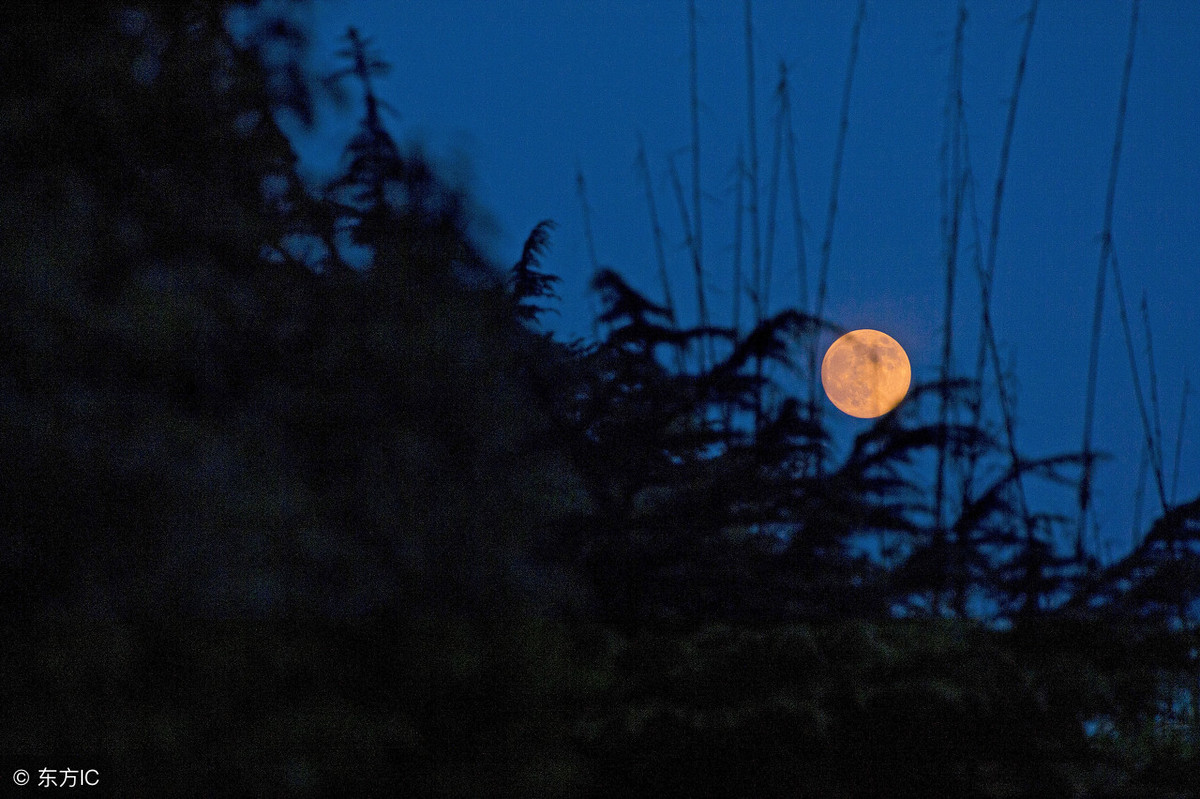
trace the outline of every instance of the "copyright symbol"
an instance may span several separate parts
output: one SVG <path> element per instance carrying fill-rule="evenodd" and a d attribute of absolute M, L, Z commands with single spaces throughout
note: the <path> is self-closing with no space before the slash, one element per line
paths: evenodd
<path fill-rule="evenodd" d="M 22 786 L 28 783 L 30 776 L 28 772 L 22 769 L 19 769 L 13 773 L 13 780 L 15 784 Z"/>

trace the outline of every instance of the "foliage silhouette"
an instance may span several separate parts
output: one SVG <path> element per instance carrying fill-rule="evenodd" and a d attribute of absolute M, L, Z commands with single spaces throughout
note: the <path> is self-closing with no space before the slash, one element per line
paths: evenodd
<path fill-rule="evenodd" d="M 95 754 L 128 793 L 175 794 L 182 779 L 248 793 L 378 793 L 379 783 L 418 795 L 610 795 L 689 791 L 697 795 L 1189 795 L 1195 783 L 1199 499 L 1167 510 L 1132 556 L 1095 572 L 1057 554 L 1054 517 L 1026 512 L 1015 491 L 1022 478 L 1067 479 L 1079 455 L 1015 459 L 981 423 L 927 422 L 929 400 L 970 401 L 978 386 L 955 379 L 915 387 L 901 408 L 864 427 L 842 453 L 824 416 L 790 391 L 810 378 L 803 355 L 838 325 L 796 309 L 760 313 L 752 330 L 685 326 L 611 269 L 595 274 L 605 336 L 567 344 L 540 327 L 559 279 L 544 267 L 554 223 L 539 222 L 507 273 L 484 259 L 469 236 L 472 206 L 415 148 L 395 144 L 371 80 L 383 63 L 352 30 L 341 78 L 357 79 L 366 111 L 337 176 L 322 187 L 305 184 L 275 114 L 313 119 L 301 28 L 260 3 L 101 3 L 65 20 L 19 5 L 0 34 L 6 80 L 0 182 L 0 471 L 5 557 L 0 565 L 6 750 L 26 759 Z M 977 458 L 977 487 L 938 524 L 927 467 L 940 449 Z M 235 37 L 226 22 L 239 8 L 251 22 Z M 681 367 L 696 351 L 712 353 L 695 372 Z"/>

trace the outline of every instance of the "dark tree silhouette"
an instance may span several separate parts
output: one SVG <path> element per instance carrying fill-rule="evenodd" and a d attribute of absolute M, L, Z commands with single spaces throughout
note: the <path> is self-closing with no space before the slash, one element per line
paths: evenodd
<path fill-rule="evenodd" d="M 1055 547 L 1059 519 L 1027 509 L 1017 489 L 1025 477 L 1062 481 L 1078 455 L 1019 458 L 967 414 L 929 414 L 930 401 L 960 402 L 979 388 L 953 378 L 915 387 L 903 404 L 841 447 L 811 402 L 787 393 L 810 380 L 803 357 L 834 324 L 791 308 L 761 316 L 752 330 L 684 326 L 611 269 L 596 272 L 604 337 L 564 343 L 542 327 L 559 279 L 546 267 L 553 222 L 538 223 L 510 270 L 488 263 L 471 239 L 472 205 L 414 145 L 396 144 L 373 80 L 386 65 L 354 29 L 347 34 L 346 67 L 322 83 L 306 76 L 303 33 L 284 4 L 92 2 L 65 15 L 18 4 L 0 30 L 0 158 L 0 514 L 5 726 L 0 747 L 26 762 L 94 756 L 117 793 L 178 794 L 180 784 L 228 786 L 235 793 L 450 795 L 539 795 L 1102 796 L 1195 795 L 1200 499 L 1168 509 L 1132 555 L 1104 569 L 1082 570 Z M 303 182 L 277 114 L 312 122 L 315 92 L 353 78 L 365 111 L 336 176 L 316 188 Z M 928 468 L 941 451 L 948 462 L 967 453 L 975 479 L 959 506 L 942 515 Z M 707 352 L 703 370 L 682 368 L 694 352 Z"/>

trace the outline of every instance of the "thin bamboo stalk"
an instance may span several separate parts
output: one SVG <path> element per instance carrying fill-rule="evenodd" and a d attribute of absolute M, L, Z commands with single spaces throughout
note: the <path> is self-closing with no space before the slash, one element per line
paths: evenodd
<path fill-rule="evenodd" d="M 819 318 L 823 315 L 827 290 L 827 283 L 833 233 L 838 206 L 838 193 L 849 120 L 849 108 L 866 8 L 865 0 L 859 0 L 855 20 L 852 28 L 850 48 L 841 101 L 838 132 L 836 140 L 824 236 L 822 242 L 816 301 L 814 315 Z M 817 352 L 818 342 L 815 336 L 810 349 L 809 367 L 810 389 L 810 416 L 815 420 L 818 412 L 817 395 Z M 823 466 L 818 458 L 818 470 Z"/>
<path fill-rule="evenodd" d="M 696 285 L 699 320 L 702 327 L 708 327 L 710 323 L 704 291 L 702 202 L 700 128 L 699 119 L 698 63 L 696 1 L 689 0 L 689 53 L 692 177 L 692 214 L 694 222 L 691 240 L 691 249 Z M 709 363 L 715 362 L 712 338 L 704 340 L 707 346 Z"/>
<path fill-rule="evenodd" d="M 592 268 L 592 279 L 594 280 L 600 270 L 591 223 L 591 209 L 587 198 L 586 183 L 581 167 L 577 167 L 576 184 L 577 192 L 581 205 L 582 220 L 584 228 L 585 243 L 588 251 L 589 262 Z M 599 337 L 598 317 L 593 298 L 592 292 L 589 285 L 588 295 L 589 312 L 592 319 L 592 339 L 598 341 Z"/>
<path fill-rule="evenodd" d="M 976 262 L 976 270 L 980 280 L 981 300 L 981 322 L 976 364 L 976 391 L 971 403 L 971 425 L 977 428 L 982 424 L 983 397 L 982 392 L 986 367 L 989 361 L 996 379 L 997 396 L 1009 459 L 1013 470 L 1018 513 L 1025 531 L 1027 547 L 1032 547 L 1036 536 L 1036 526 L 1030 512 L 1017 448 L 1013 404 L 1001 364 L 991 312 L 991 290 L 994 276 L 1001 215 L 1011 144 L 1014 137 L 1016 116 L 1038 9 L 1038 0 L 1031 0 L 1025 19 L 1026 23 L 1020 49 L 1002 142 L 993 199 L 990 229 L 985 260 Z M 968 501 L 979 452 L 972 451 L 968 457 L 967 472 L 963 485 L 963 502 Z M 1029 557 L 1027 563 L 1027 580 L 1030 587 L 1036 583 L 1036 572 L 1040 567 Z M 964 129 L 963 140 L 967 174 L 971 173 L 968 138 Z M 974 197 L 971 193 L 972 217 L 978 242 L 978 218 L 974 209 Z M 1037 597 L 1028 597 L 1024 609 L 1031 612 L 1037 605 Z M 980 257 L 977 246 L 976 259 Z"/>
<path fill-rule="evenodd" d="M 1143 445 L 1139 461 L 1138 476 L 1134 494 L 1133 518 L 1130 541 L 1130 552 L 1134 550 L 1141 544 L 1141 522 L 1145 491 L 1146 478 L 1149 467 L 1150 456 L 1147 447 Z"/>
<path fill-rule="evenodd" d="M 651 175 L 643 139 L 640 133 L 637 140 L 639 146 L 636 165 L 644 183 L 648 212 L 651 224 L 658 272 L 664 299 L 664 305 L 671 316 L 672 324 L 675 328 L 679 327 L 678 318 L 671 288 L 665 252 L 663 233 L 658 214 Z M 681 374 L 685 368 L 682 351 L 677 348 L 675 352 L 677 369 Z"/>
<path fill-rule="evenodd" d="M 964 196 L 969 207 L 974 242 L 973 253 L 974 264 L 983 292 L 981 310 L 980 352 L 986 366 L 990 357 L 990 364 L 996 376 L 997 397 L 1005 434 L 1004 441 L 1014 477 L 1013 481 L 1017 511 L 1025 533 L 1027 546 L 1033 546 L 1036 534 L 1036 523 L 1030 512 L 1016 440 L 1013 404 L 1001 363 L 991 314 L 988 290 L 989 284 L 983 265 L 981 227 L 975 196 L 969 144 L 969 132 L 964 119 L 962 132 Z M 967 505 L 972 496 L 973 477 L 980 452 L 973 448 L 969 453 L 962 488 L 963 506 Z M 977 393 L 973 411 L 974 425 L 977 429 L 981 423 L 981 394 Z M 1026 577 L 1030 585 L 1036 585 L 1036 574 Z M 1039 568 L 1031 557 L 1027 562 L 1029 568 Z M 980 382 L 986 367 L 981 365 L 978 369 Z"/>
<path fill-rule="evenodd" d="M 1140 6 L 1140 0 L 1133 0 L 1126 52 L 1119 99 L 1115 132 L 1106 195 L 1094 308 L 1086 391 L 1082 448 L 1083 463 L 1078 490 L 1078 512 L 1075 551 L 1077 560 L 1082 561 L 1084 556 L 1084 535 L 1087 511 L 1090 505 L 1093 458 L 1092 444 L 1094 420 L 1094 412 L 1100 338 L 1107 270 L 1112 248 L 1112 220 L 1117 177 L 1121 151 Z"/>
<path fill-rule="evenodd" d="M 749 195 L 748 209 L 751 237 L 751 277 L 753 288 L 751 299 L 754 305 L 755 325 L 761 323 L 766 316 L 761 301 L 761 272 L 762 254 L 759 209 L 759 167 L 755 95 L 756 97 L 752 0 L 744 0 L 744 13 L 747 86 L 747 118 L 749 165 L 748 175 Z"/>
<path fill-rule="evenodd" d="M 799 309 L 807 314 L 809 308 L 807 266 L 807 260 L 804 230 L 805 225 L 801 210 L 797 161 L 796 160 L 796 140 L 791 119 L 790 90 L 784 93 L 784 117 L 786 128 L 785 150 L 787 157 L 787 164 L 796 256 Z"/>
<path fill-rule="evenodd" d="M 990 357 L 990 363 L 996 378 L 997 395 L 1005 435 L 1004 440 L 1014 477 L 1017 511 L 1025 533 L 1027 547 L 1032 548 L 1036 537 L 1037 526 L 1029 508 L 1016 441 L 1013 401 L 1009 392 L 1001 362 L 991 315 L 988 289 L 989 282 L 985 275 L 980 252 L 980 224 L 975 201 L 969 143 L 969 132 L 964 121 L 962 133 L 965 195 L 970 207 L 975 243 L 975 265 L 984 292 L 981 307 L 981 348 L 984 355 Z M 966 479 L 963 483 L 964 506 L 970 497 L 971 476 L 974 470 L 978 453 L 970 453 Z M 1022 610 L 1030 612 L 1040 604 L 1040 598 L 1031 596 Z M 1030 556 L 1026 561 L 1026 568 L 1037 571 L 1041 566 Z M 1030 572 L 1026 578 L 1028 585 L 1033 586 L 1038 583 L 1037 574 Z M 980 423 L 977 415 L 974 423 L 977 428 Z"/>
<path fill-rule="evenodd" d="M 1146 448 L 1149 454 L 1150 462 L 1163 513 L 1167 510 L 1166 493 L 1161 464 L 1161 458 L 1156 455 L 1156 442 L 1147 409 L 1136 360 L 1131 329 L 1128 318 L 1126 302 L 1118 262 L 1115 253 L 1110 253 L 1112 270 L 1117 297 L 1119 313 L 1134 386 L 1136 403 L 1143 428 Z"/>
<path fill-rule="evenodd" d="M 984 272 L 982 227 L 977 202 L 977 185 L 975 181 L 970 153 L 968 129 L 964 123 L 963 132 L 963 196 L 966 207 L 964 212 L 969 220 L 969 229 L 972 237 L 969 249 L 972 266 L 982 285 Z M 979 459 L 983 452 L 983 447 L 976 445 L 968 448 L 962 470 L 961 491 L 961 507 L 967 506 L 974 497 L 974 479 Z M 985 367 L 977 364 L 977 376 L 974 388 L 967 398 L 968 408 L 972 426 L 977 429 L 981 426 L 983 395 L 981 389 Z M 981 322 L 979 341 L 982 356 L 986 356 L 986 343 Z"/>
<path fill-rule="evenodd" d="M 965 3 L 960 0 L 958 12 L 946 110 L 948 129 L 944 146 L 943 203 L 943 254 L 945 265 L 945 296 L 943 320 L 943 342 L 940 375 L 942 386 L 939 399 L 939 429 L 934 506 L 935 524 L 934 528 L 935 544 L 943 543 L 945 538 L 944 515 L 947 450 L 945 430 L 949 420 L 950 400 L 948 384 L 952 368 L 954 299 L 963 194 L 963 183 L 961 158 L 962 146 L 961 135 L 963 115 L 962 73 L 963 59 L 963 36 L 967 19 Z"/>
<path fill-rule="evenodd" d="M 994 194 L 985 270 L 989 287 L 995 272 L 996 257 L 1004 192 L 1018 105 L 1039 4 L 1039 0 L 1032 0 L 1025 16 L 1026 23 L 1020 47 L 1012 94 L 1010 100 L 1004 133 L 1001 144 L 1000 156 Z"/>
<path fill-rule="evenodd" d="M 993 199 L 990 227 L 984 266 L 979 274 L 981 287 L 981 305 L 985 323 L 981 325 L 975 372 L 976 394 L 971 407 L 972 425 L 978 428 L 982 421 L 982 393 L 989 347 L 995 344 L 990 322 L 991 292 L 995 271 L 1000 225 L 1007 171 L 1015 128 L 1016 117 L 1034 28 L 1036 22 L 1039 0 L 1032 0 L 1024 18 L 1026 23 L 1021 43 L 1001 146 Z M 1011 409 L 1002 401 L 1000 410 L 1007 416 L 1011 414 Z M 968 475 L 973 473 L 976 461 L 972 460 L 969 467 Z M 1006 419 L 1006 429 L 1012 429 L 1011 419 Z M 995 378 L 1002 383 L 1004 377 L 998 372 Z"/>
<path fill-rule="evenodd" d="M 746 177 L 742 143 L 739 140 L 736 160 L 732 173 L 735 183 L 735 213 L 733 243 L 732 314 L 731 327 L 734 337 L 733 345 L 735 348 L 740 341 L 741 332 L 740 327 L 741 299 L 744 289 L 742 283 L 744 195 Z M 724 428 L 727 433 L 733 433 L 733 420 L 735 412 L 735 402 L 729 402 L 724 409 Z"/>
<path fill-rule="evenodd" d="M 821 315 L 826 297 L 828 272 L 831 253 L 834 226 L 838 209 L 840 180 L 849 121 L 849 109 L 863 23 L 865 18 L 865 0 L 860 0 L 852 30 L 850 52 L 845 76 L 839 116 L 839 123 L 831 179 L 831 184 L 824 237 L 822 241 L 816 312 L 817 317 Z"/>
<path fill-rule="evenodd" d="M 761 271 L 762 261 L 761 227 L 759 212 L 759 167 L 757 134 L 756 89 L 752 0 L 744 0 L 744 17 L 747 87 L 747 121 L 749 152 L 749 165 L 748 178 L 750 195 L 748 207 L 751 236 L 751 278 L 753 286 L 751 296 L 755 319 L 755 328 L 765 320 L 765 310 L 761 291 L 762 277 Z M 756 357 L 756 372 L 757 384 L 755 392 L 754 429 L 756 436 L 762 425 L 763 398 L 762 387 L 762 357 Z"/>
<path fill-rule="evenodd" d="M 638 140 L 639 147 L 636 164 L 644 184 L 648 212 L 651 224 L 658 272 L 664 299 L 664 305 L 671 314 L 674 325 L 678 328 L 678 320 L 669 278 L 663 233 L 658 214 L 650 168 L 643 138 L 639 133 Z"/>
<path fill-rule="evenodd" d="M 1161 408 L 1158 391 L 1158 380 L 1154 352 L 1147 298 L 1143 291 L 1140 308 L 1146 346 L 1151 418 L 1153 423 L 1154 441 L 1154 448 L 1151 453 L 1159 474 L 1163 474 L 1163 441 L 1161 419 Z"/>
<path fill-rule="evenodd" d="M 681 222 L 685 232 L 686 245 L 690 250 L 694 245 L 694 229 L 687 205 L 681 180 L 673 159 L 670 159 L 670 175 L 681 217 Z M 699 269 L 699 264 L 693 260 L 697 290 L 697 298 L 699 319 L 702 327 L 708 327 L 708 315 L 703 284 L 703 276 Z M 702 373 L 707 370 L 705 348 L 701 344 L 698 348 L 699 369 Z"/>
<path fill-rule="evenodd" d="M 1186 419 L 1187 401 L 1190 388 L 1188 378 L 1184 377 L 1179 420 L 1177 431 L 1174 458 L 1171 497 L 1171 504 L 1173 507 L 1176 503 L 1180 462 L 1184 429 Z"/>
<path fill-rule="evenodd" d="M 762 281 L 760 288 L 764 313 L 770 315 L 770 295 L 772 286 L 774 250 L 777 228 L 777 219 L 780 171 L 784 138 L 783 96 L 786 92 L 787 79 L 785 63 L 780 62 L 780 77 L 776 89 L 776 114 L 774 122 L 774 133 L 768 191 L 768 204 L 765 235 L 765 251 L 763 256 Z"/>
<path fill-rule="evenodd" d="M 690 89 L 692 177 L 692 211 L 694 223 L 692 255 L 697 274 L 702 273 L 702 243 L 703 227 L 702 223 L 701 180 L 700 162 L 701 158 L 699 114 L 697 32 L 696 0 L 689 0 L 689 59 Z M 702 324 L 707 324 L 707 320 L 702 319 Z"/>
<path fill-rule="evenodd" d="M 736 208 L 733 247 L 733 282 L 732 305 L 732 326 L 735 336 L 740 337 L 741 298 L 744 290 L 742 270 L 743 254 L 743 233 L 745 209 L 745 198 L 746 168 L 744 158 L 743 145 L 739 141 L 735 168 L 736 190 Z"/>

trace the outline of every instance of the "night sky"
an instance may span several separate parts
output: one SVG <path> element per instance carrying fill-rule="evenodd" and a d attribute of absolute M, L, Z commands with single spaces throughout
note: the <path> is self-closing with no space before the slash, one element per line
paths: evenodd
<path fill-rule="evenodd" d="M 378 84 L 378 94 L 397 110 L 387 121 L 397 140 L 419 142 L 457 179 L 465 181 L 490 218 L 475 234 L 500 265 L 513 263 L 530 228 L 544 217 L 558 222 L 545 267 L 563 277 L 561 316 L 548 319 L 565 339 L 591 333 L 587 284 L 591 271 L 576 184 L 577 169 L 586 180 L 598 258 L 653 298 L 660 298 L 645 189 L 635 165 L 639 135 L 644 136 L 682 323 L 695 323 L 695 285 L 667 169 L 673 156 L 691 197 L 687 0 L 358 0 L 349 4 L 317 0 L 312 9 L 314 71 L 333 71 L 341 34 L 354 24 L 393 68 Z M 1009 165 L 993 294 L 994 324 L 1015 394 L 1018 446 L 1031 457 L 1081 449 L 1088 354 L 1105 196 L 1130 14 L 1129 0 L 1042 0 L 1037 17 Z M 945 277 L 940 226 L 941 146 L 957 4 L 954 0 L 869 1 L 852 97 L 825 316 L 840 325 L 883 329 L 906 346 L 917 381 L 938 376 Z M 1200 491 L 1200 221 L 1200 5 L 1191 0 L 1146 0 L 1141 9 L 1112 227 L 1144 393 L 1150 389 L 1140 304 L 1145 296 L 1152 331 L 1169 493 L 1185 379 L 1192 382 L 1176 498 L 1184 502 Z M 762 214 L 765 222 L 779 63 L 788 64 L 811 297 L 815 286 L 855 3 L 756 0 L 754 38 Z M 733 267 L 735 158 L 747 139 L 745 46 L 741 1 L 697 0 L 705 272 L 714 322 L 729 323 Z M 1111 274 L 1103 319 L 1094 446 L 1114 456 L 1098 467 L 1095 499 L 1103 560 L 1129 549 L 1143 437 Z M 963 92 L 979 218 L 986 238 L 1001 141 L 1023 28 L 1025 1 L 967 3 Z M 300 155 L 313 177 L 329 174 L 359 118 L 360 108 L 326 109 L 316 133 L 295 137 Z M 973 374 L 978 332 L 979 282 L 965 245 L 956 282 L 955 360 L 959 374 Z M 780 190 L 772 310 L 797 302 L 798 290 L 787 184 Z M 1149 479 L 1140 520 L 1144 530 L 1161 512 Z M 830 411 L 842 443 L 866 424 Z M 1071 509 L 1074 492 L 1064 489 L 1044 496 Z"/>

